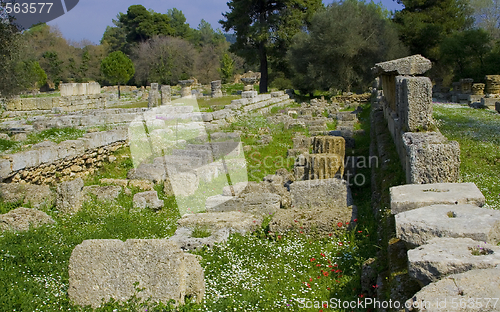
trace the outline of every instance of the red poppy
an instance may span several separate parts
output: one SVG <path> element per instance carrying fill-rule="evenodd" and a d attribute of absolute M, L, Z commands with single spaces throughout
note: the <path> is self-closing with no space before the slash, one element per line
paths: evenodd
<path fill-rule="evenodd" d="M 342 227 L 343 225 L 342 221 L 341 223 L 340 221 L 337 225 L 338 227 Z"/>

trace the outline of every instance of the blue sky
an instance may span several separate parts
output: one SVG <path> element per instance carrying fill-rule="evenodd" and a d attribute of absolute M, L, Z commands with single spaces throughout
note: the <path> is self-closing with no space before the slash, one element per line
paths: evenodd
<path fill-rule="evenodd" d="M 105 30 L 107 25 L 112 25 L 112 21 L 119 12 L 126 12 L 130 5 L 141 4 L 147 8 L 162 13 L 166 13 L 168 9 L 176 8 L 182 11 L 191 27 L 196 29 L 202 18 L 211 24 L 214 29 L 220 28 L 219 20 L 222 19 L 222 13 L 228 11 L 227 0 L 188 0 L 184 1 L 170 0 L 80 0 L 79 4 L 72 10 L 64 15 L 48 23 L 50 25 L 57 25 L 65 38 L 74 41 L 79 41 L 83 39 L 87 39 L 98 44 Z M 402 9 L 403 6 L 398 4 L 393 0 L 382 0 L 381 3 L 390 10 L 395 10 Z M 333 2 L 332 0 L 322 1 L 327 4 Z"/>

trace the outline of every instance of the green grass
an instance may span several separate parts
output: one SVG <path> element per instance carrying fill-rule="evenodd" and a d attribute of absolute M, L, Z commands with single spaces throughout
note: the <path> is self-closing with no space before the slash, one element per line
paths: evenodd
<path fill-rule="evenodd" d="M 500 210 L 500 114 L 490 110 L 474 109 L 464 106 L 448 104 L 434 104 L 434 117 L 437 121 L 437 125 L 441 132 L 450 140 L 456 140 L 460 144 L 461 156 L 461 164 L 460 169 L 462 182 L 474 182 L 478 187 L 486 198 L 487 206 Z"/>
<path fill-rule="evenodd" d="M 222 109 L 226 105 L 232 104 L 231 103 L 231 101 L 236 99 L 240 99 L 242 97 L 234 95 L 228 95 L 230 96 L 226 96 L 218 98 L 211 98 L 207 99 L 203 98 L 198 100 L 197 99 L 200 110 L 205 111 L 209 110 L 214 106 L 218 107 L 218 109 Z"/>
<path fill-rule="evenodd" d="M 366 175 L 366 183 L 352 188 L 355 203 L 359 210 L 357 226 L 350 231 L 335 229 L 330 234 L 322 236 L 291 232 L 280 235 L 268 234 L 268 218 L 260 230 L 246 236 L 232 235 L 226 244 L 198 251 L 205 274 L 206 294 L 201 304 L 190 303 L 180 308 L 169 308 L 151 303 L 141 304 L 132 298 L 128 303 L 110 302 L 97 311 L 166 311 L 319 311 L 319 308 L 301 309 L 300 299 L 327 301 L 334 297 L 344 301 L 357 301 L 360 295 L 360 269 L 363 261 L 376 254 L 378 241 L 375 232 L 377 224 L 371 213 L 370 168 L 361 168 L 359 172 Z M 52 206 L 45 209 L 55 220 L 56 224 L 22 233 L 0 233 L 0 311 L 90 311 L 71 304 L 67 295 L 68 283 L 68 261 L 74 247 L 86 239 L 166 238 L 174 234 L 179 214 L 175 198 L 163 195 L 163 185 L 155 185 L 160 198 L 165 200 L 165 208 L 156 213 L 146 209 L 137 213 L 130 212 L 132 205 L 132 196 L 139 190 L 132 190 L 132 195 L 121 194 L 116 204 L 87 202 L 81 211 L 72 216 L 58 214 Z M 282 125 L 270 125 L 264 117 L 255 116 L 235 123 L 229 130 L 244 129 L 242 139 L 246 144 L 255 144 L 259 134 L 267 132 L 274 137 L 270 144 L 256 149 L 259 155 L 247 153 L 247 167 L 250 180 L 259 181 L 267 174 L 274 174 L 277 168 L 290 166 L 279 163 L 286 158 L 286 152 L 292 145 L 293 130 L 285 130 Z M 114 153 L 118 160 L 112 163 L 105 163 L 97 173 L 86 180 L 86 185 L 99 184 L 100 178 L 125 178 L 128 171 L 132 166 L 131 159 L 129 148 L 123 148 Z M 363 129 L 368 131 L 366 135 L 357 137 L 357 148 L 349 152 L 356 156 L 368 155 L 369 126 L 367 109 L 360 117 Z M 202 184 L 197 191 L 209 196 L 221 192 Z M 0 203 L 0 213 L 19 207 L 20 203 L 10 204 Z M 325 312 L 335 310 L 323 308 Z"/>
<path fill-rule="evenodd" d="M 74 140 L 84 136 L 87 131 L 73 128 L 51 128 L 53 129 L 44 130 L 40 132 L 35 132 L 31 133 L 27 136 L 27 140 L 21 142 L 17 142 L 5 140 L 0 139 L 0 152 L 4 152 L 8 150 L 12 153 L 15 153 L 24 150 L 31 147 L 30 145 L 39 143 L 45 141 L 51 141 L 55 143 L 59 143 L 63 141 L 70 140 Z"/>
<path fill-rule="evenodd" d="M 35 95 L 30 94 L 26 94 L 20 95 L 20 98 L 38 98 L 53 97 L 57 97 L 61 96 L 60 92 L 55 92 L 51 93 L 43 93 Z"/>

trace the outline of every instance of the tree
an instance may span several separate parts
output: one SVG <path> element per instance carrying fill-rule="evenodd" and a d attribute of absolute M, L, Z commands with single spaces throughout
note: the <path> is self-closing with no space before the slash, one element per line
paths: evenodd
<path fill-rule="evenodd" d="M 119 51 L 115 51 L 107 56 L 101 63 L 101 70 L 107 80 L 113 84 L 118 84 L 118 96 L 120 99 L 120 84 L 126 84 L 133 76 L 135 72 L 134 65 L 130 59 L 123 52 Z"/>
<path fill-rule="evenodd" d="M 307 32 L 301 32 L 294 37 L 288 56 L 295 72 L 294 86 L 306 94 L 318 89 L 325 90 L 332 88 L 349 91 L 354 88 L 364 90 L 373 78 L 370 69 L 375 63 L 399 57 L 405 56 L 407 51 L 398 39 L 398 35 L 395 28 L 387 17 L 387 13 L 380 6 L 373 3 L 368 4 L 355 0 L 346 0 L 340 3 L 332 3 L 325 11 L 316 13 Z"/>
<path fill-rule="evenodd" d="M 231 50 L 242 56 L 250 63 L 257 62 L 260 64 L 261 77 L 260 88 L 260 93 L 266 93 L 268 85 L 268 56 L 284 55 L 294 34 L 298 32 L 306 26 L 312 15 L 315 11 L 322 7 L 322 2 L 319 0 L 233 0 L 227 3 L 230 11 L 222 14 L 227 19 L 219 21 L 222 25 L 225 31 L 234 30 L 236 34 L 236 42 L 231 46 Z"/>
<path fill-rule="evenodd" d="M 228 83 L 232 77 L 233 76 L 235 61 L 230 57 L 228 53 L 224 53 L 224 54 L 220 63 L 220 69 L 219 69 L 223 84 L 224 83 Z"/>
<path fill-rule="evenodd" d="M 474 23 L 476 27 L 485 29 L 493 40 L 500 40 L 500 0 L 470 0 L 470 5 L 473 10 Z"/>
<path fill-rule="evenodd" d="M 12 18 L 7 16 L 8 17 L 0 17 L 0 72 L 2 73 L 0 76 L 0 95 L 3 97 L 11 97 L 20 93 L 30 86 L 32 72 L 29 71 L 30 67 L 25 65 L 26 55 L 28 51 L 28 45 L 18 28 L 16 27 Z M 0 0 L 0 5 L 2 6 L 6 3 Z"/>
<path fill-rule="evenodd" d="M 179 38 L 158 36 L 141 43 L 134 49 L 133 54 L 134 61 L 137 69 L 136 80 L 141 83 L 145 84 L 153 82 L 157 82 L 163 84 L 177 84 L 178 81 L 188 79 L 194 75 L 197 52 L 192 44 L 185 40 Z"/>
<path fill-rule="evenodd" d="M 465 30 L 472 25 L 471 10 L 468 4 L 470 0 L 397 0 L 397 2 L 406 6 L 403 10 L 395 12 L 394 21 L 399 25 L 400 39 L 409 47 L 411 54 L 422 54 L 435 62 L 439 57 L 439 46 L 443 40 L 453 32 Z"/>
<path fill-rule="evenodd" d="M 454 73 L 454 80 L 456 81 L 462 78 L 472 78 L 476 81 L 481 81 L 487 73 L 485 65 L 485 58 L 491 50 L 490 43 L 490 36 L 484 29 L 472 29 L 465 31 L 455 33 L 445 39 L 440 46 L 441 58 L 442 62 L 452 68 Z"/>
<path fill-rule="evenodd" d="M 166 14 L 163 14 L 152 11 L 148 11 L 143 5 L 133 5 L 128 8 L 127 14 L 119 13 L 119 21 L 124 27 L 127 33 L 126 37 L 128 42 L 141 42 L 151 38 L 156 35 L 162 34 L 163 35 L 172 35 L 175 29 L 170 25 L 171 21 L 170 16 Z"/>
<path fill-rule="evenodd" d="M 181 10 L 174 8 L 168 10 L 167 15 L 171 22 L 171 26 L 173 30 L 172 36 L 182 38 L 188 40 L 192 40 L 194 36 L 194 30 L 190 28 L 189 24 L 186 22 L 186 18 Z"/>

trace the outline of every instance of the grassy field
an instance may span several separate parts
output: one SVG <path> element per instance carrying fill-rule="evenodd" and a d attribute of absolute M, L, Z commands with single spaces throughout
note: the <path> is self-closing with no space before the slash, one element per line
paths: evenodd
<path fill-rule="evenodd" d="M 459 141 L 461 152 L 461 178 L 463 182 L 475 182 L 486 198 L 488 207 L 496 209 L 500 209 L 500 114 L 492 110 L 476 109 L 456 104 L 434 104 L 434 117 L 437 121 L 439 130 L 449 139 Z"/>
<path fill-rule="evenodd" d="M 331 306 L 325 307 L 325 302 L 356 301 L 363 296 L 360 289 L 360 272 L 363 261 L 376 255 L 379 247 L 376 232 L 377 225 L 371 211 L 370 168 L 361 168 L 359 172 L 366 176 L 366 183 L 351 187 L 355 203 L 358 207 L 358 219 L 354 227 L 348 231 L 343 223 L 326 235 L 308 235 L 298 232 L 290 232 L 280 235 L 270 235 L 266 221 L 261 229 L 248 236 L 233 235 L 226 244 L 196 252 L 202 257 L 201 263 L 205 271 L 206 293 L 202 304 L 188 303 L 181 307 L 168 307 L 151 303 L 140 303 L 134 298 L 125 303 L 110 302 L 96 311 L 329 311 L 340 311 Z M 72 305 L 67 295 L 68 283 L 68 261 L 74 247 L 87 239 L 169 238 L 175 232 L 176 222 L 180 215 L 174 198 L 165 196 L 162 185 L 156 185 L 160 199 L 165 199 L 165 207 L 157 213 L 147 210 L 132 213 L 132 195 L 122 194 L 115 203 L 86 202 L 82 210 L 72 216 L 59 214 L 53 206 L 42 209 L 55 219 L 56 224 L 20 233 L 0 233 L 0 311 L 90 311 L 90 309 Z M 283 125 L 270 125 L 263 117 L 254 117 L 237 123 L 232 126 L 243 131 L 243 141 L 247 144 L 254 145 L 261 134 L 270 134 L 273 138 L 269 145 L 254 148 L 258 154 L 246 153 L 248 173 L 251 180 L 257 180 L 281 167 L 290 167 L 279 163 L 280 159 L 286 159 L 286 152 L 291 145 L 294 130 L 307 134 L 303 129 L 285 130 Z M 124 178 L 132 165 L 128 149 L 121 149 L 115 153 L 117 160 L 113 163 L 104 165 L 99 172 L 85 181 L 85 185 L 98 184 L 100 178 Z M 361 126 L 367 134 L 357 137 L 357 149 L 347 151 L 347 155 L 368 156 L 369 136 L 369 107 L 360 116 Z M 0 212 L 4 213 L 21 205 L 0 203 Z M 266 156 L 270 165 L 263 166 Z"/>

